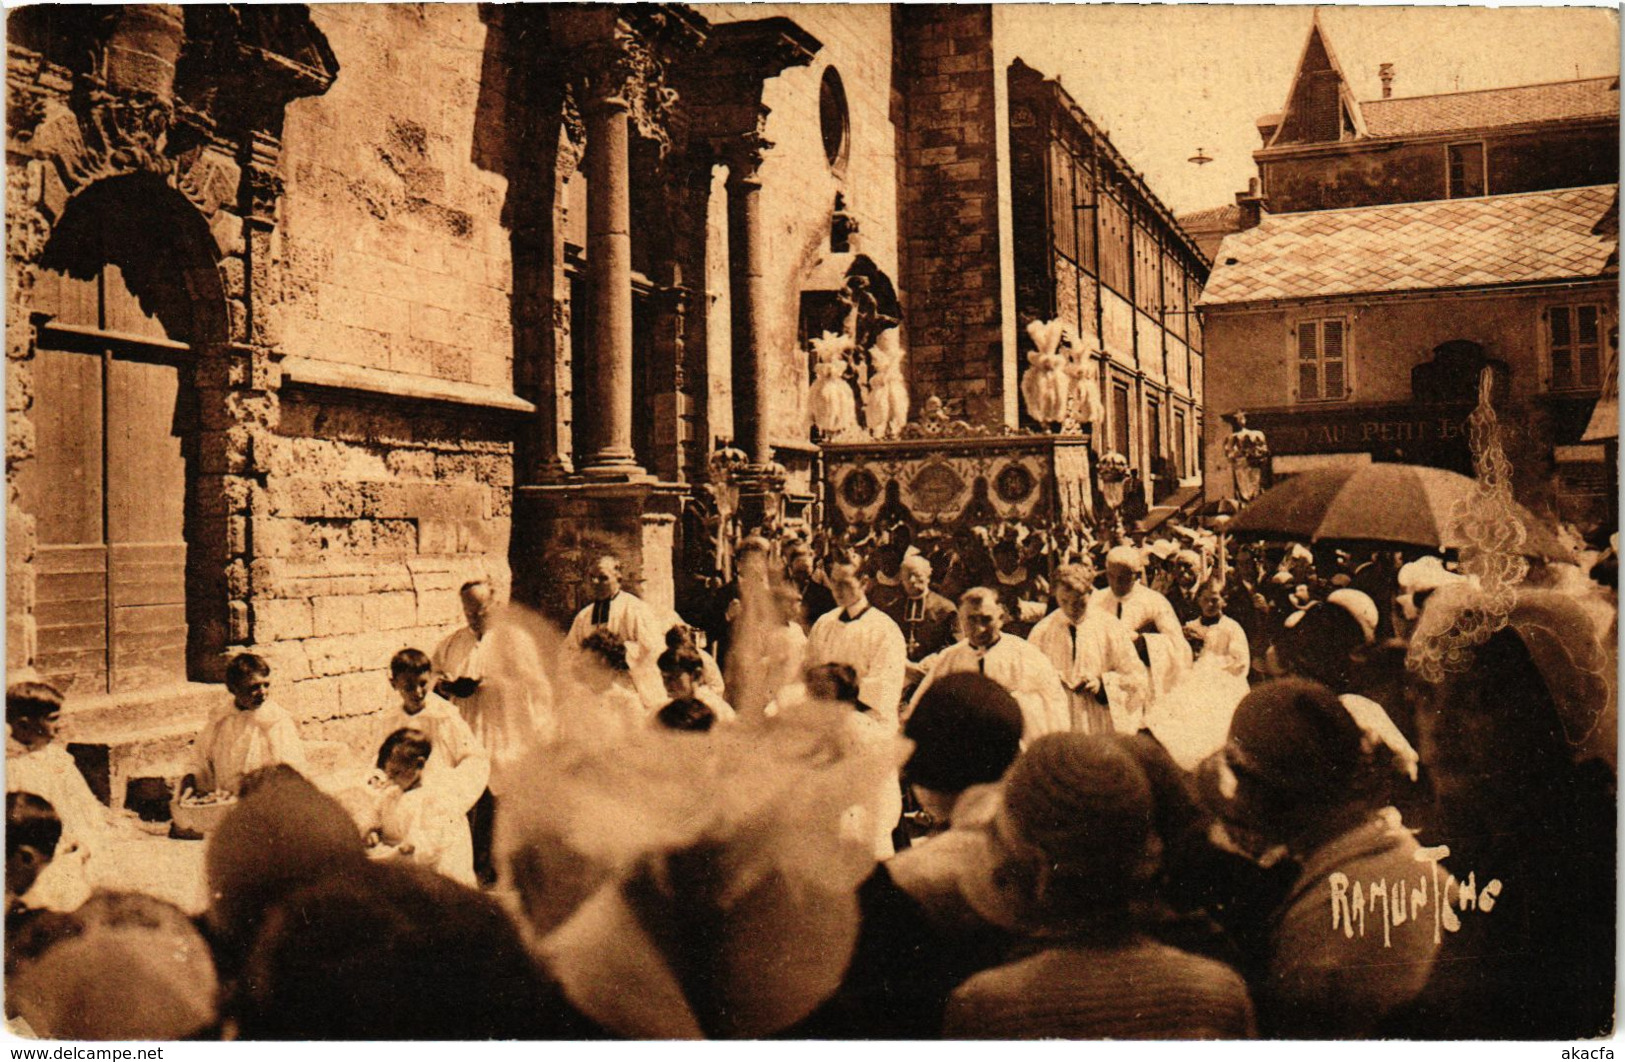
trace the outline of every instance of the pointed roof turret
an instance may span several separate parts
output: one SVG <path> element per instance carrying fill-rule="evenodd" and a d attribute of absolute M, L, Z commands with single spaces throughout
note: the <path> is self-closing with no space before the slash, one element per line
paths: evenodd
<path fill-rule="evenodd" d="M 1365 136 L 1361 111 L 1327 37 L 1316 8 L 1280 120 L 1266 147 L 1274 147 L 1289 144 L 1331 142 Z"/>

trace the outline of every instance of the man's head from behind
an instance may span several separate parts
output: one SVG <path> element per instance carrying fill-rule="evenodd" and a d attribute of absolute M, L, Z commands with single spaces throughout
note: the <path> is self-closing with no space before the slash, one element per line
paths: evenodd
<path fill-rule="evenodd" d="M 947 823 L 955 800 L 966 788 L 998 781 L 1019 753 L 1023 729 L 1023 716 L 1013 697 L 1003 686 L 979 673 L 963 672 L 944 676 L 932 683 L 920 697 L 904 727 L 904 735 L 915 744 L 902 774 L 920 803 L 939 822 Z"/>

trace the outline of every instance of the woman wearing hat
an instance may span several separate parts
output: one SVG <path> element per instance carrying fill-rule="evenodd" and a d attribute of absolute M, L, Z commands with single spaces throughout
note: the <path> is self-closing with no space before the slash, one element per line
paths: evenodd
<path fill-rule="evenodd" d="M 1232 837 L 1246 837 L 1255 850 L 1284 850 L 1300 867 L 1295 883 L 1269 921 L 1261 975 L 1253 987 L 1261 1033 L 1267 1036 L 1329 1039 L 1377 1036 L 1389 1016 L 1415 1000 L 1433 970 L 1438 947 L 1431 918 L 1411 918 L 1389 929 L 1390 905 L 1364 910 L 1369 887 L 1375 883 L 1414 885 L 1426 869 L 1418 857 L 1420 846 L 1391 804 L 1392 787 L 1414 766 L 1413 754 L 1393 727 L 1353 709 L 1325 686 L 1303 679 L 1283 679 L 1256 687 L 1238 705 L 1220 763 L 1221 812 Z"/>
<path fill-rule="evenodd" d="M 1033 742 L 1007 775 L 1002 808 L 988 827 L 987 865 L 969 899 L 989 921 L 1026 933 L 1041 951 L 971 977 L 951 996 L 942 1032 L 947 1039 L 1112 1038 L 1158 1039 L 1243 1038 L 1253 1033 L 1252 1011 L 1244 983 L 1229 966 L 1157 942 L 1145 930 L 1162 848 L 1154 826 L 1156 807 L 1150 784 L 1137 759 L 1114 738 L 1052 733 Z"/>
<path fill-rule="evenodd" d="M 1449 846 L 1456 874 L 1474 873 L 1480 890 L 1492 879 L 1503 884 L 1490 910 L 1461 918 L 1462 928 L 1445 944 L 1453 961 L 1442 967 L 1396 1035 L 1460 1038 L 1572 1039 L 1606 1035 L 1614 1024 L 1616 905 L 1616 665 L 1614 645 L 1604 622 L 1571 594 L 1523 587 L 1499 618 L 1505 625 L 1477 645 L 1465 644 L 1461 632 L 1497 616 L 1491 596 L 1464 582 L 1437 589 L 1429 598 L 1411 642 L 1409 664 L 1428 683 L 1417 714 L 1420 750 L 1434 793 L 1427 836 Z"/>

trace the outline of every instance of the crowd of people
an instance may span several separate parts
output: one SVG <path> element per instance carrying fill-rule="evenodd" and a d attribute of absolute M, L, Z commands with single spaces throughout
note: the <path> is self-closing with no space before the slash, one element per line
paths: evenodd
<path fill-rule="evenodd" d="M 1014 604 L 1001 586 L 942 586 L 928 557 L 912 549 L 886 565 L 831 543 L 746 537 L 734 551 L 732 575 L 693 623 L 630 592 L 618 557 L 593 559 L 590 602 L 561 634 L 476 580 L 461 589 L 466 625 L 436 647 L 395 652 L 364 771 L 315 778 L 293 714 L 271 700 L 272 669 L 250 652 L 231 661 L 226 700 L 201 733 L 177 806 L 218 810 L 204 832 L 208 909 L 195 918 L 155 898 L 98 886 L 97 847 L 105 812 L 56 738 L 63 697 L 41 681 L 8 687 L 6 1009 L 14 1030 L 60 1038 L 450 1039 L 735 1036 L 821 1038 L 1567 1038 L 1605 1034 L 1614 1023 L 1614 592 L 1571 565 L 1549 565 L 1504 595 L 1434 557 L 1226 543 L 1207 533 L 1178 532 L 1053 561 L 1037 586 L 1046 600 Z"/>

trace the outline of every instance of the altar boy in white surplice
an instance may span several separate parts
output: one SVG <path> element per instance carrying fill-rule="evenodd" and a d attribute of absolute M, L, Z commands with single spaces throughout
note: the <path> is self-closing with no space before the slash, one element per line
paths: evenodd
<path fill-rule="evenodd" d="M 1087 607 L 1095 573 L 1088 565 L 1072 564 L 1058 569 L 1053 578 L 1058 608 L 1038 623 L 1027 639 L 1050 659 L 1067 691 L 1072 731 L 1093 734 L 1113 733 L 1111 706 L 1115 704 L 1125 719 L 1137 716 L 1147 694 L 1148 671 L 1135 651 L 1131 637 L 1121 621 L 1108 614 Z"/>

